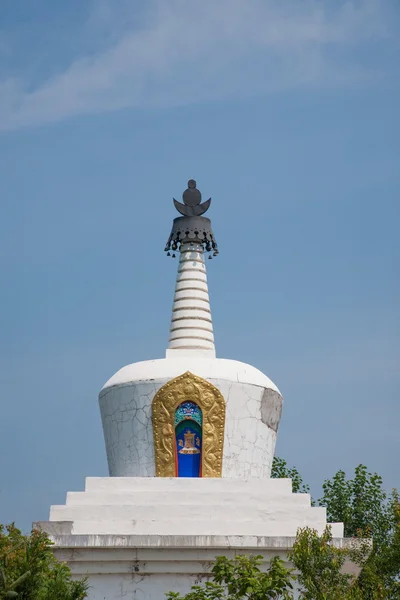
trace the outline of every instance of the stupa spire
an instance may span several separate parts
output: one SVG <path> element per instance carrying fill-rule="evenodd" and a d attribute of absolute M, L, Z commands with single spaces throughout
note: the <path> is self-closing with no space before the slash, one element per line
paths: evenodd
<path fill-rule="evenodd" d="M 208 209 L 211 203 L 211 197 L 205 203 L 201 202 L 202 196 L 196 185 L 196 181 L 189 179 L 188 186 L 182 197 L 183 204 L 173 199 L 175 206 L 182 216 L 174 219 L 172 229 L 165 250 L 168 256 L 175 256 L 178 251 L 180 255 L 171 320 L 169 341 L 167 351 L 167 357 L 191 353 L 215 357 L 215 346 L 204 256 L 207 252 L 210 258 L 217 256 L 219 252 L 212 229 L 210 219 L 202 216 Z"/>

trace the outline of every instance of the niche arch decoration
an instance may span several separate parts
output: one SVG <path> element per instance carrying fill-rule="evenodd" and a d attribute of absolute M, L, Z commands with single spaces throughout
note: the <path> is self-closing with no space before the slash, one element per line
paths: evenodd
<path fill-rule="evenodd" d="M 156 473 L 156 477 L 178 477 L 178 453 L 184 433 L 175 428 L 184 422 L 181 418 L 182 408 L 186 405 L 197 405 L 201 419 L 201 431 L 199 447 L 201 448 L 200 467 L 199 477 L 218 478 L 222 476 L 222 464 L 225 422 L 225 401 L 219 390 L 209 382 L 189 372 L 187 372 L 166 383 L 156 394 L 152 403 L 152 417 Z M 189 443 L 193 439 L 188 429 L 186 438 Z M 200 421 L 199 417 L 189 415 L 189 418 Z"/>

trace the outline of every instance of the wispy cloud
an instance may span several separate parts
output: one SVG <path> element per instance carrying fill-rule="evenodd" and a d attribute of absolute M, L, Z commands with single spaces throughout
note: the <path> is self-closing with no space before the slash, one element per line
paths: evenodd
<path fill-rule="evenodd" d="M 134 2 L 123 1 L 124 11 L 119 11 L 121 4 L 99 0 L 95 13 L 91 16 L 87 29 L 93 34 L 93 27 L 101 27 L 104 35 L 104 46 L 89 56 L 77 57 L 68 68 L 36 86 L 27 76 L 0 81 L 0 129 L 7 130 L 56 122 L 72 116 L 110 111 L 130 107 L 168 107 L 268 93 L 293 86 L 348 84 L 372 75 L 367 65 L 360 57 L 360 47 L 389 38 L 389 17 L 384 4 L 378 0 L 327 2 L 310 0 L 148 0 L 146 14 L 136 15 Z"/>

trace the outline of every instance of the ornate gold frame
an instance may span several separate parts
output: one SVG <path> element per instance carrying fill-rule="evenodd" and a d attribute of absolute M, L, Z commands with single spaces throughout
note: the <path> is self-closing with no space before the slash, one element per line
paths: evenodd
<path fill-rule="evenodd" d="M 225 401 L 219 390 L 209 382 L 189 372 L 187 372 L 165 384 L 156 394 L 152 403 L 152 416 L 156 471 L 156 477 L 172 477 L 176 476 L 175 455 L 175 437 L 174 420 L 176 408 L 184 401 L 195 401 L 202 410 L 203 420 L 202 429 L 203 433 L 202 452 L 202 477 L 216 478 L 222 476 L 222 463 L 225 420 Z"/>

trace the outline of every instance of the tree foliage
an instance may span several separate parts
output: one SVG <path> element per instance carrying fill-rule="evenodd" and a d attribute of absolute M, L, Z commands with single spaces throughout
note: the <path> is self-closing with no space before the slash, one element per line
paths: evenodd
<path fill-rule="evenodd" d="M 45 533 L 34 529 L 29 537 L 24 535 L 12 524 L 7 526 L 0 525 L 0 599 L 37 600 L 83 600 L 87 595 L 87 584 L 85 580 L 73 581 L 68 566 L 56 560 L 51 549 L 52 544 Z"/>
<path fill-rule="evenodd" d="M 376 543 L 380 545 L 388 541 L 388 536 L 394 525 L 393 501 L 397 499 L 395 491 L 389 499 L 383 487 L 382 478 L 377 474 L 369 473 L 364 465 L 359 465 L 355 470 L 355 476 L 351 479 L 346 479 L 346 474 L 341 470 L 336 473 L 333 478 L 324 482 L 323 487 L 323 495 L 319 502 L 320 506 L 326 506 L 328 522 L 344 522 L 344 537 L 373 537 Z"/>
<path fill-rule="evenodd" d="M 292 480 L 292 489 L 293 493 L 310 493 L 310 487 L 304 483 L 303 479 L 296 467 L 289 467 L 287 463 L 284 459 L 274 456 L 272 466 L 271 474 L 271 478 L 288 478 Z"/>
<path fill-rule="evenodd" d="M 358 579 L 358 585 L 363 595 L 366 600 L 400 600 L 400 505 L 398 492 L 394 490 L 388 495 L 384 489 L 382 478 L 375 473 L 369 473 L 365 465 L 360 465 L 356 468 L 353 479 L 347 479 L 344 471 L 338 471 L 331 480 L 326 480 L 323 486 L 323 495 L 318 504 L 327 507 L 327 517 L 329 522 L 344 522 L 344 537 L 368 538 L 372 539 L 372 548 L 368 557 L 364 564 Z"/>
<path fill-rule="evenodd" d="M 272 558 L 269 569 L 263 572 L 260 568 L 262 561 L 262 556 L 236 556 L 234 560 L 218 556 L 212 570 L 212 581 L 208 581 L 203 585 L 193 586 L 190 592 L 182 597 L 179 593 L 169 592 L 166 597 L 171 600 L 221 600 L 225 599 L 236 600 L 292 600 L 292 581 L 293 577 L 290 570 L 286 568 L 282 560 L 278 557 Z"/>
<path fill-rule="evenodd" d="M 348 479 L 342 470 L 323 483 L 323 494 L 317 504 L 326 507 L 328 522 L 344 522 L 344 536 L 351 539 L 347 545 L 339 547 L 334 544 L 329 526 L 322 535 L 308 528 L 299 530 L 289 558 L 295 568 L 296 575 L 287 569 L 279 558 L 275 557 L 271 562 L 271 568 L 264 573 L 261 569 L 261 557 L 238 557 L 234 560 L 218 557 L 212 571 L 212 580 L 202 585 L 196 586 L 185 596 L 171 592 L 166 596 L 171 600 L 254 600 L 281 599 L 288 600 L 292 598 L 292 582 L 295 577 L 300 588 L 300 600 L 400 600 L 400 501 L 396 489 L 389 495 L 384 489 L 381 477 L 375 473 L 369 473 L 365 466 L 359 464 L 352 478 Z M 292 478 L 293 492 L 309 493 L 309 488 L 295 467 L 289 467 L 284 459 L 274 458 L 272 477 Z M 358 566 L 349 573 L 349 565 Z"/>
<path fill-rule="evenodd" d="M 362 567 L 367 559 L 370 548 L 369 544 L 361 540 L 357 543 L 348 547 L 336 547 L 332 542 L 332 535 L 329 525 L 321 536 L 314 530 L 307 528 L 299 530 L 293 549 L 289 554 L 289 558 L 295 566 L 302 600 L 360 600 L 364 598 L 360 589 L 357 573 L 350 573 L 345 570 L 346 563 L 351 562 Z"/>
<path fill-rule="evenodd" d="M 337 557 L 330 564 L 333 571 L 337 566 L 338 557 L 350 559 L 362 567 L 356 582 L 349 589 L 349 598 L 361 598 L 365 600 L 400 600 L 400 505 L 398 492 L 394 489 L 390 495 L 384 490 L 382 478 L 377 473 L 370 473 L 364 465 L 359 465 L 355 470 L 354 476 L 348 480 L 344 471 L 340 470 L 330 479 L 325 480 L 323 487 L 323 495 L 318 501 L 318 505 L 327 507 L 327 522 L 342 522 L 344 526 L 344 534 L 346 538 L 371 539 L 371 544 L 367 552 L 364 544 L 360 541 L 358 554 L 354 548 L 351 555 L 344 549 L 337 553 Z M 318 556 L 327 558 L 324 536 L 318 539 L 321 545 L 320 554 L 317 553 L 318 543 L 316 534 L 302 532 L 298 538 L 302 542 L 294 548 L 298 551 L 293 556 L 296 566 L 300 571 L 300 576 L 305 573 L 306 563 L 317 580 L 323 571 L 328 578 L 328 572 L 321 567 L 322 563 L 316 560 Z M 309 490 L 296 468 L 289 468 L 284 460 L 277 458 L 274 462 L 272 477 L 290 477 L 292 472 L 297 476 L 292 490 L 296 492 Z"/>

